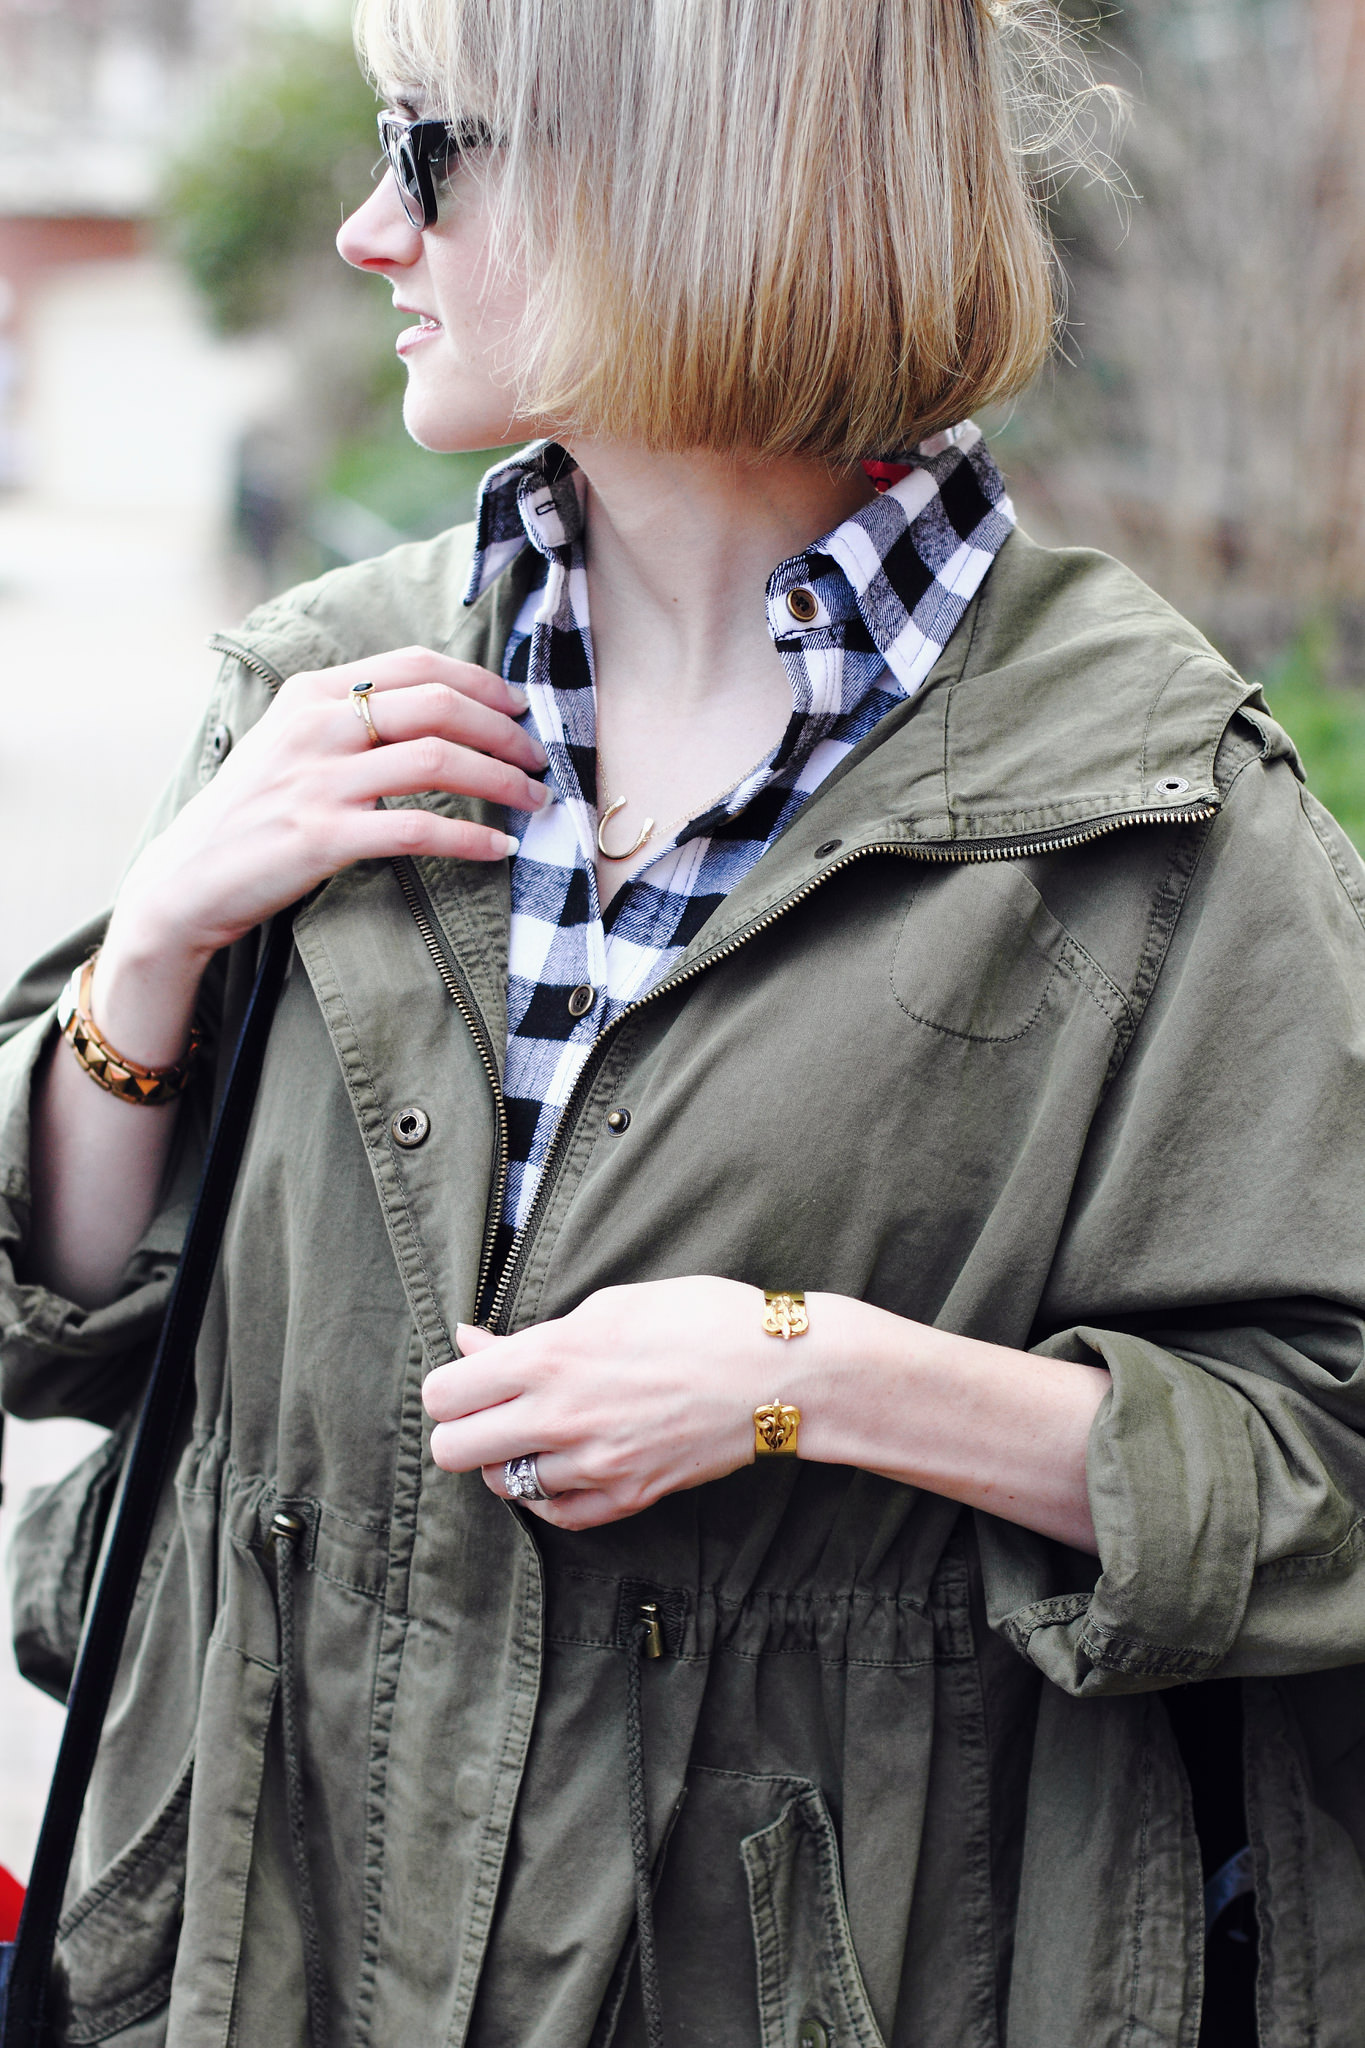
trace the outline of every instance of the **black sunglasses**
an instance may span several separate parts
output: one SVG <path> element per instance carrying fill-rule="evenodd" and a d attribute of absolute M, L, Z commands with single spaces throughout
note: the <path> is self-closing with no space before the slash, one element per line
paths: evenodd
<path fill-rule="evenodd" d="M 432 227 L 437 219 L 437 182 L 449 176 L 458 156 L 489 142 L 489 134 L 480 124 L 472 123 L 457 127 L 440 120 L 408 120 L 388 109 L 377 115 L 381 146 L 393 173 L 404 210 L 413 227 L 422 230 Z"/>

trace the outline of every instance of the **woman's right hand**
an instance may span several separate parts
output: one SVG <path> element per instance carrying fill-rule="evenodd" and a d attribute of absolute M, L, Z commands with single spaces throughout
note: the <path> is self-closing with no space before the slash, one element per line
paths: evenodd
<path fill-rule="evenodd" d="M 486 669 L 417 647 L 334 668 L 292 676 L 257 725 L 234 748 L 214 778 L 141 855 L 120 891 L 120 911 L 157 928 L 171 946 L 206 959 L 330 876 L 358 860 L 413 853 L 487 862 L 507 857 L 509 840 L 500 830 L 415 809 L 375 809 L 377 800 L 437 791 L 478 797 L 522 811 L 538 809 L 548 796 L 536 778 L 547 764 L 538 742 L 513 721 L 525 708 L 524 695 Z M 373 748 L 348 692 L 362 679 L 374 683 L 369 706 L 383 745 Z"/>
<path fill-rule="evenodd" d="M 526 812 L 549 800 L 536 777 L 546 764 L 539 744 L 513 721 L 525 708 L 521 694 L 488 670 L 416 647 L 289 679 L 259 723 L 235 746 L 214 778 L 140 854 L 120 890 L 91 985 L 90 1012 L 104 1037 L 119 1053 L 150 1067 L 170 1065 L 184 1054 L 200 980 L 211 955 L 357 860 L 415 854 L 491 862 L 506 857 L 510 842 L 503 831 L 414 808 L 376 808 L 377 800 L 440 791 L 477 797 Z M 173 1107 L 134 1107 L 97 1088 L 60 1043 L 38 1079 L 32 1152 L 34 1201 L 28 1275 L 89 1308 L 110 1300 L 156 1206 L 175 1119 Z M 383 745 L 373 747 L 348 695 L 353 682 L 372 681 L 370 708 Z"/>
<path fill-rule="evenodd" d="M 174 1060 L 184 1045 L 194 992 L 209 957 L 355 861 L 405 854 L 483 861 L 505 859 L 512 843 L 501 830 L 412 808 L 375 808 L 378 800 L 438 791 L 477 797 L 521 811 L 540 809 L 549 794 L 536 778 L 546 765 L 543 750 L 514 720 L 526 708 L 523 694 L 488 670 L 417 647 L 326 670 L 296 674 L 286 682 L 265 714 L 234 748 L 213 779 L 138 856 L 120 891 L 92 988 L 92 1014 L 113 1045 L 149 1066 Z M 371 712 L 383 744 L 374 748 L 348 694 L 354 682 L 372 681 Z"/>

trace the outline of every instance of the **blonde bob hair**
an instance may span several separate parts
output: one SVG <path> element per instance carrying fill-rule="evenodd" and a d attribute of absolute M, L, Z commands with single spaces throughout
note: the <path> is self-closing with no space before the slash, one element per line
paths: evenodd
<path fill-rule="evenodd" d="M 479 121 L 493 137 L 494 260 L 512 261 L 531 282 L 530 302 L 509 363 L 522 417 L 657 448 L 817 455 L 838 466 L 900 449 L 1025 385 L 1047 352 L 1054 322 L 1051 254 L 1028 171 L 1029 140 L 1065 127 L 1064 102 L 1044 45 L 1058 47 L 1056 21 L 1012 0 L 357 0 L 360 57 L 382 89 L 453 121 Z"/>

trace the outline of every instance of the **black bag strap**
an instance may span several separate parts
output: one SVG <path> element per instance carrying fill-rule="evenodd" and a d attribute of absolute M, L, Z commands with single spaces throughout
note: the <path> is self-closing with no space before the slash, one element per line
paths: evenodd
<path fill-rule="evenodd" d="M 250 1122 L 271 1025 L 292 949 L 294 907 L 278 914 L 268 928 L 261 958 L 210 1136 L 198 1190 L 111 1524 L 100 1579 L 88 1615 L 68 1701 L 66 1719 L 16 1940 L 7 1956 L 0 1950 L 0 2048 L 50 2048 L 54 2029 L 49 1997 L 52 1962 L 70 1862 L 153 1521 L 166 1483 L 179 1419 L 193 1376 L 196 1346 Z"/>

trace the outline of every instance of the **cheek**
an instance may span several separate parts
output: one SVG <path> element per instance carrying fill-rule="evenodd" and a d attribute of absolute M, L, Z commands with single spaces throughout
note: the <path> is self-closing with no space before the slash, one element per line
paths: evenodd
<path fill-rule="evenodd" d="M 408 431 L 425 447 L 445 452 L 499 447 L 532 437 L 537 428 L 519 417 L 508 372 L 508 345 L 512 322 L 504 308 L 493 304 L 462 306 L 443 293 L 435 308 L 444 325 L 440 337 L 421 345 L 406 358 L 408 381 L 403 414 Z"/>
<path fill-rule="evenodd" d="M 528 424 L 517 417 L 509 371 L 510 344 L 526 306 L 526 294 L 514 281 L 489 275 L 487 261 L 488 222 L 484 210 L 479 207 L 463 218 L 458 215 L 424 237 L 424 254 L 431 295 L 427 302 L 442 324 L 442 334 L 412 351 L 406 359 L 409 377 L 404 416 L 409 432 L 426 447 L 447 451 L 495 447 L 531 437 Z"/>

